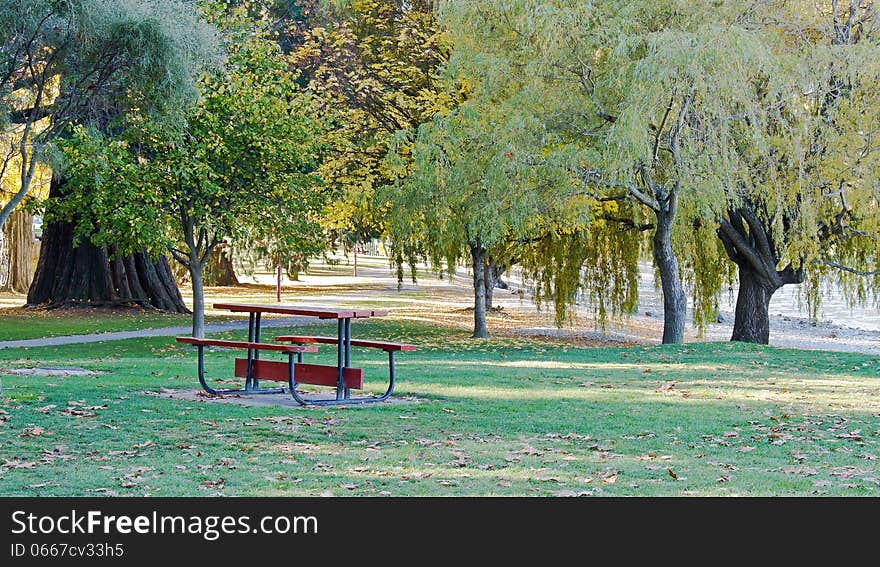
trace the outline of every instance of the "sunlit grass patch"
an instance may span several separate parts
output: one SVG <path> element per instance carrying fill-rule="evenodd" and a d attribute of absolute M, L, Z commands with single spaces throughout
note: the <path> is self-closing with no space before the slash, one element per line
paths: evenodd
<path fill-rule="evenodd" d="M 389 496 L 458 495 L 631 496 L 676 495 L 880 495 L 880 357 L 864 355 L 790 350 L 726 343 L 693 344 L 667 347 L 581 348 L 565 343 L 514 338 L 475 342 L 463 331 L 405 321 L 377 320 L 356 323 L 354 336 L 412 342 L 419 350 L 400 354 L 398 397 L 412 402 L 345 409 L 250 406 L 160 397 L 162 390 L 196 390 L 195 354 L 165 338 L 0 351 L 0 370 L 61 362 L 103 372 L 96 376 L 2 376 L 4 390 L 0 408 L 0 495 L 283 495 Z M 380 389 L 387 369 L 381 352 L 353 348 L 353 362 L 365 368 L 369 388 Z M 214 350 L 207 352 L 209 376 L 229 379 L 234 351 Z M 333 364 L 336 351 L 324 346 L 310 361 Z M 331 325 L 317 325 L 294 332 L 332 334 Z M 292 329 L 267 328 L 266 340 Z M 222 334 L 243 339 L 244 331 Z"/>

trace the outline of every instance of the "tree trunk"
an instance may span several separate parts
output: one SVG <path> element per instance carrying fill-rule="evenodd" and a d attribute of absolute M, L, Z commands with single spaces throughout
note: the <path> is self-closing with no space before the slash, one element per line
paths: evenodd
<path fill-rule="evenodd" d="M 193 317 L 192 336 L 198 338 L 203 338 L 205 333 L 205 315 L 204 300 L 203 267 L 197 259 L 189 262 L 189 269 L 191 278 L 193 298 Z"/>
<path fill-rule="evenodd" d="M 734 326 L 731 340 L 762 344 L 768 344 L 770 331 L 769 316 L 769 304 L 773 294 L 784 285 L 803 283 L 805 274 L 802 268 L 796 269 L 789 263 L 783 270 L 776 270 L 779 262 L 772 227 L 764 222 L 758 213 L 765 213 L 758 204 L 745 201 L 740 208 L 728 211 L 727 218 L 720 218 L 718 235 L 730 259 L 737 264 L 740 284 L 736 303 Z"/>
<path fill-rule="evenodd" d="M 486 289 L 486 251 L 480 243 L 471 246 L 474 289 L 474 327 L 473 338 L 488 338 L 488 333 L 486 315 L 487 298 Z"/>
<path fill-rule="evenodd" d="M 208 261 L 205 267 L 203 279 L 205 285 L 214 286 L 238 286 L 240 283 L 234 270 L 231 248 L 228 244 L 224 243 L 215 248 Z"/>
<path fill-rule="evenodd" d="M 674 215 L 657 212 L 657 226 L 653 239 L 653 252 L 660 276 L 663 296 L 664 318 L 664 326 L 662 344 L 677 344 L 683 342 L 687 310 L 687 298 L 681 278 L 678 260 L 673 250 L 671 242 L 671 235 Z"/>
<path fill-rule="evenodd" d="M 68 221 L 57 221 L 45 226 L 35 275 L 28 291 L 28 305 L 44 305 L 48 307 L 77 306 L 110 306 L 129 304 L 181 313 L 189 313 L 184 303 L 165 257 L 154 260 L 144 251 L 119 259 L 113 252 L 87 241 L 74 244 L 74 225 Z M 60 197 L 63 181 L 53 178 L 49 197 Z"/>
<path fill-rule="evenodd" d="M 751 343 L 768 344 L 770 331 L 769 314 L 769 304 L 773 294 L 780 288 L 747 266 L 741 266 L 738 271 L 739 277 L 739 287 L 735 310 L 735 319 L 731 340 Z"/>
<path fill-rule="evenodd" d="M 485 279 L 486 297 L 486 304 L 487 310 L 491 311 L 493 307 L 494 290 L 501 274 L 501 271 L 498 265 L 494 261 L 489 261 L 486 267 Z"/>
<path fill-rule="evenodd" d="M 33 258 L 37 248 L 32 225 L 33 216 L 22 210 L 17 210 L 12 213 L 0 232 L 0 291 L 7 291 L 15 293 L 26 293 L 31 282 L 33 274 L 32 267 L 34 263 Z"/>

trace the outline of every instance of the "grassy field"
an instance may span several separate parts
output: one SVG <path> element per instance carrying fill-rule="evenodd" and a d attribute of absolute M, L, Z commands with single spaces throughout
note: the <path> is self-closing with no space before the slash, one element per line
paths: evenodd
<path fill-rule="evenodd" d="M 160 397 L 162 390 L 196 389 L 195 353 L 163 338 L 41 348 L 0 350 L 0 370 L 61 362 L 103 372 L 97 376 L 53 377 L 3 375 L 3 397 L 0 401 L 0 496 L 23 495 L 236 495 L 435 496 L 520 495 L 553 496 L 880 495 L 880 357 L 726 343 L 707 343 L 665 347 L 591 348 L 518 339 L 471 341 L 465 332 L 419 324 L 377 320 L 356 323 L 355 335 L 415 342 L 420 350 L 401 354 L 396 402 L 344 409 L 248 407 L 207 400 L 185 401 Z M 366 368 L 367 380 L 378 392 L 386 369 L 383 356 L 355 348 L 354 361 Z M 208 353 L 209 374 L 228 372 L 236 352 L 218 351 Z M 336 351 L 324 346 L 317 360 L 332 364 Z M 305 331 L 332 335 L 331 327 L 317 325 Z M 268 336 L 290 331 L 274 328 Z"/>
<path fill-rule="evenodd" d="M 29 310 L 22 308 L 0 309 L 0 341 L 15 340 L 121 331 L 148 329 L 184 325 L 191 325 L 191 315 L 174 314 L 159 312 L 142 311 L 138 309 L 98 310 L 83 309 Z M 209 317 L 208 322 L 229 320 L 229 317 Z"/>

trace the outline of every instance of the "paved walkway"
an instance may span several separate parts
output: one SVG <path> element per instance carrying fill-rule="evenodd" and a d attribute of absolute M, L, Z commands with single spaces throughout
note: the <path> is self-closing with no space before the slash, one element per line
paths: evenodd
<path fill-rule="evenodd" d="M 0 341 L 0 349 L 11 348 L 57 346 L 73 344 L 123 340 L 133 338 L 166 336 L 187 335 L 191 333 L 192 326 L 186 325 L 161 328 L 91 334 L 62 336 L 22 340 Z M 316 319 L 309 317 L 287 317 L 281 318 L 264 319 L 261 324 L 261 328 L 274 327 L 286 327 L 299 326 L 316 323 Z M 206 325 L 206 333 L 213 333 L 236 330 L 246 330 L 248 326 L 248 320 L 217 323 L 210 323 Z"/>

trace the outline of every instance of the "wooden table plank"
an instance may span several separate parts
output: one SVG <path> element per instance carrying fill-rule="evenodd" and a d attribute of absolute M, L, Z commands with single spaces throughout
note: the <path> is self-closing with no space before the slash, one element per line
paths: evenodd
<path fill-rule="evenodd" d="M 323 319 L 364 318 L 387 315 L 388 311 L 369 309 L 337 309 L 317 307 L 281 305 L 235 304 L 219 303 L 212 306 L 216 309 L 228 310 L 233 312 L 262 313 L 273 313 L 277 314 L 311 316 Z"/>

